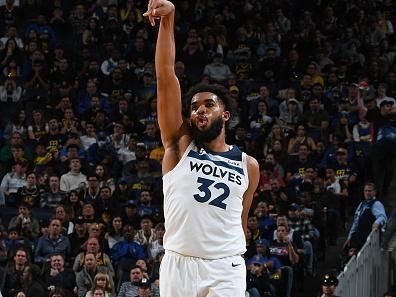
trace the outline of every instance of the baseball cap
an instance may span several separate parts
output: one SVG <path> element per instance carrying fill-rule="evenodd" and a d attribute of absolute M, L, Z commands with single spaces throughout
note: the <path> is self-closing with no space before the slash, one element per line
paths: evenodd
<path fill-rule="evenodd" d="M 265 261 L 263 256 L 261 255 L 256 255 L 254 256 L 247 261 L 247 265 L 257 264 L 260 265 L 264 264 Z"/>
<path fill-rule="evenodd" d="M 392 100 L 388 100 L 387 99 L 383 100 L 380 104 L 380 107 L 385 106 L 383 105 L 389 104 L 393 106 L 394 105 L 394 101 Z"/>
<path fill-rule="evenodd" d="M 131 207 L 135 208 L 136 206 L 135 202 L 133 201 L 135 200 L 128 200 L 125 205 L 125 207 Z"/>
<path fill-rule="evenodd" d="M 337 286 L 338 284 L 338 280 L 334 275 L 330 274 L 325 274 L 322 281 L 322 285 L 325 286 L 333 286 L 331 285 Z"/>
<path fill-rule="evenodd" d="M 139 142 L 135 145 L 138 147 L 144 149 L 146 149 L 146 147 L 144 143 L 143 142 Z"/>
<path fill-rule="evenodd" d="M 235 92 L 239 93 L 239 88 L 236 86 L 234 85 L 230 87 L 229 90 L 230 93 Z"/>
<path fill-rule="evenodd" d="M 271 246 L 270 245 L 269 242 L 265 239 L 259 239 L 255 241 L 255 244 L 258 245 L 263 245 L 267 247 Z"/>
<path fill-rule="evenodd" d="M 301 206 L 295 203 L 292 203 L 291 205 L 290 203 L 289 210 L 300 210 L 301 208 Z"/>
<path fill-rule="evenodd" d="M 126 179 L 121 177 L 122 178 L 119 178 L 117 182 L 118 182 L 118 184 L 126 185 L 127 184 L 127 180 Z"/>

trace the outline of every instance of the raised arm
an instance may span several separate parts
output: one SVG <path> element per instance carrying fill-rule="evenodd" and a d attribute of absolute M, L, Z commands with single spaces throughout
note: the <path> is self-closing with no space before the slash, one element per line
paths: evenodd
<path fill-rule="evenodd" d="M 160 24 L 156 47 L 155 62 L 157 82 L 158 121 L 161 133 L 162 142 L 165 149 L 176 146 L 182 134 L 183 119 L 182 114 L 182 106 L 180 85 L 174 70 L 175 58 L 174 21 L 175 8 L 173 4 L 166 0 L 150 0 L 147 11 L 144 15 L 149 17 L 153 26 L 155 19 L 160 18 Z"/>

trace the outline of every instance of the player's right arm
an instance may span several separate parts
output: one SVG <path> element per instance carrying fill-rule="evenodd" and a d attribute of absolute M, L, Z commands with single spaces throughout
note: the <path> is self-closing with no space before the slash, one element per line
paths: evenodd
<path fill-rule="evenodd" d="M 165 151 L 163 163 L 163 173 L 170 171 L 176 165 L 190 142 L 189 131 L 188 127 L 184 121 L 182 114 L 182 102 L 180 86 L 179 82 L 174 70 L 175 58 L 176 53 L 174 35 L 174 20 L 175 8 L 173 4 L 166 0 L 150 0 L 147 11 L 144 15 L 149 17 L 152 26 L 156 18 L 161 18 L 157 40 L 155 58 L 155 62 L 157 81 L 157 101 L 158 121 L 161 133 L 161 138 Z"/>
<path fill-rule="evenodd" d="M 162 140 L 165 149 L 172 147 L 177 144 L 182 134 L 183 124 L 181 92 L 179 82 L 174 70 L 175 58 L 176 53 L 174 35 L 174 18 L 175 10 L 174 6 L 171 2 L 164 0 L 151 0 L 149 4 L 149 10 L 155 18 L 161 18 L 156 47 L 155 62 L 157 82 L 158 121 L 160 128 Z"/>

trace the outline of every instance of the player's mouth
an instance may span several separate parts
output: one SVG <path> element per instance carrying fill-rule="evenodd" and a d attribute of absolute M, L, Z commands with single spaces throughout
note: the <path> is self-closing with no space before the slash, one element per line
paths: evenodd
<path fill-rule="evenodd" d="M 200 128 L 205 128 L 207 126 L 208 122 L 207 118 L 203 116 L 202 116 L 198 118 L 197 125 Z"/>

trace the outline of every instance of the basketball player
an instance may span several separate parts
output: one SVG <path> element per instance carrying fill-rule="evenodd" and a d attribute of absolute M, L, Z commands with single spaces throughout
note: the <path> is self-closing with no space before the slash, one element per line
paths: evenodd
<path fill-rule="evenodd" d="M 258 183 L 259 169 L 257 161 L 239 150 L 236 146 L 228 145 L 225 141 L 225 126 L 230 117 L 228 97 L 220 88 L 213 86 L 199 86 L 190 92 L 188 106 L 189 119 L 183 118 L 180 86 L 174 71 L 175 57 L 174 28 L 174 19 L 175 9 L 172 3 L 166 0 L 150 0 L 147 12 L 143 15 L 148 16 L 152 26 L 157 18 L 161 21 L 157 40 L 155 60 L 157 78 L 158 120 L 165 152 L 162 165 L 163 179 L 165 227 L 164 246 L 166 252 L 161 264 L 160 279 L 160 297 L 244 297 L 246 288 L 246 270 L 244 261 L 241 256 L 245 251 L 245 233 L 249 209 Z"/>

